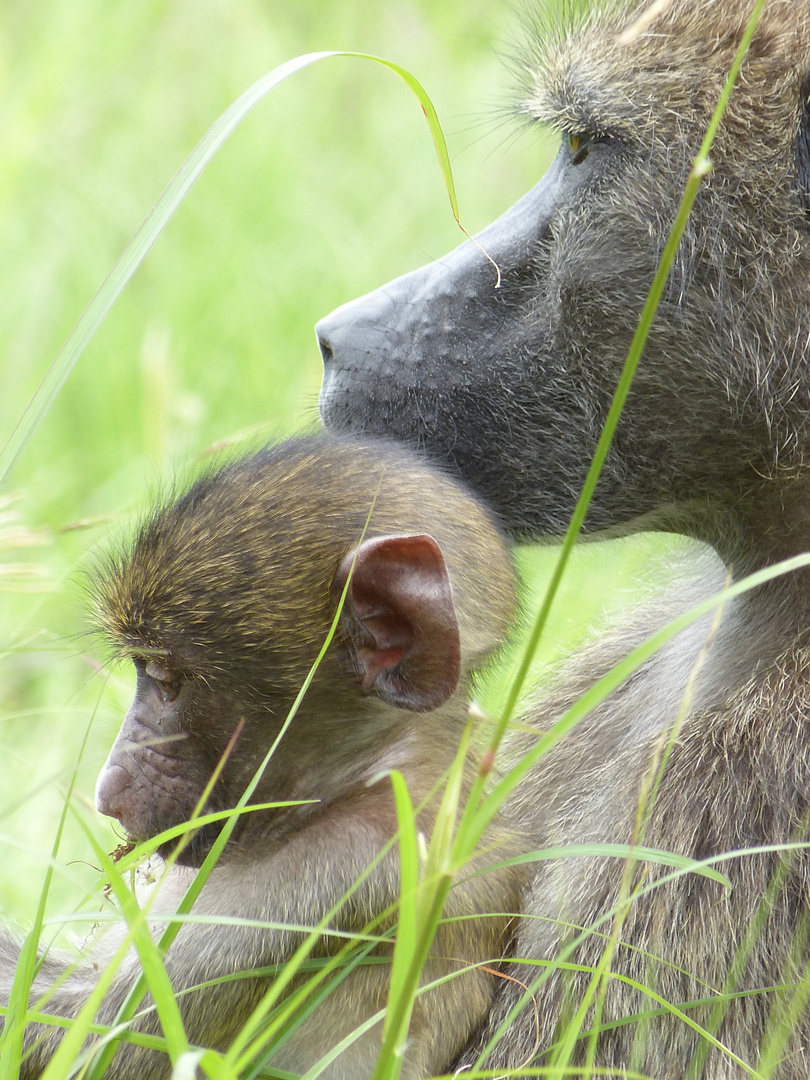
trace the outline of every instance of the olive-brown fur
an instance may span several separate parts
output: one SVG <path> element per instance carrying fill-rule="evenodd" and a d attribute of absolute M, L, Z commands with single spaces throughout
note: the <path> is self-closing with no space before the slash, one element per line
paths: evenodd
<path fill-rule="evenodd" d="M 203 807 L 205 812 L 233 808 L 262 764 L 327 637 L 346 582 L 346 596 L 334 636 L 304 699 L 260 777 L 250 802 L 281 805 L 242 815 L 193 910 L 211 920 L 184 926 L 167 954 L 166 965 L 190 1043 L 226 1051 L 273 982 L 273 973 L 306 939 L 302 929 L 327 924 L 310 953 L 332 956 L 354 935 L 391 934 L 399 898 L 398 822 L 389 772 L 399 771 L 419 812 L 419 830 L 430 838 L 443 777 L 456 755 L 466 723 L 470 672 L 500 643 L 512 616 L 514 596 L 510 559 L 496 525 L 458 483 L 396 446 L 315 436 L 270 448 L 212 473 L 154 511 L 126 551 L 110 559 L 94 588 L 96 618 L 118 653 L 135 660 L 136 697 L 99 779 L 96 802 L 135 839 L 148 839 L 191 818 L 215 769 L 222 770 Z M 411 1020 L 402 1076 L 418 1080 L 446 1069 L 487 1015 L 494 992 L 494 974 L 478 965 L 497 962 L 509 945 L 509 913 L 516 910 L 521 871 L 507 868 L 464 879 L 453 888 L 423 978 L 461 973 L 418 999 Z M 391 937 L 371 963 L 357 965 L 269 1058 L 275 1067 L 303 1073 L 387 1004 Z M 50 950 L 34 984 L 34 999 L 47 992 L 47 1012 L 75 1018 L 124 934 L 118 925 L 77 964 Z M 172 912 L 222 828 L 220 823 L 199 828 L 160 882 L 152 912 Z M 122 1043 L 105 1075 L 116 1080 L 163 1080 L 172 1070 L 168 1055 Z M 380 1021 L 337 1056 L 321 1075 L 334 1080 L 370 1078 L 381 1041 Z M 32 1026 L 27 1030 L 23 1080 L 41 1075 L 59 1042 L 62 1029 Z M 98 1021 L 111 1024 L 140 972 L 138 957 L 132 952 L 118 971 L 99 1008 Z M 495 821 L 476 865 L 481 870 L 518 849 L 514 833 Z M 20 945 L 0 931 L 0 1001 L 7 1002 Z M 131 1023 L 140 1032 L 161 1034 L 161 1021 L 152 1008 Z M 477 766 L 472 754 L 465 764 L 461 787 L 468 791 Z M 287 992 L 305 987 L 309 975 L 300 974 Z"/>

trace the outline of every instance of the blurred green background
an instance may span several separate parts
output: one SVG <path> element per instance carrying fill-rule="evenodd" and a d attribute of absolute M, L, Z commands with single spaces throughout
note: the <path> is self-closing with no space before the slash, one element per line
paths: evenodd
<path fill-rule="evenodd" d="M 71 777 L 80 761 L 52 894 L 52 910 L 68 910 L 97 879 L 81 823 L 114 846 L 112 827 L 91 810 L 94 782 L 127 704 L 131 685 L 128 670 L 102 671 L 104 647 L 86 634 L 82 580 L 96 553 L 120 535 L 168 475 L 222 440 L 275 438 L 315 425 L 320 366 L 312 326 L 329 309 L 448 250 L 460 241 L 419 103 L 395 76 L 377 65 L 336 57 L 300 73 L 277 89 L 257 108 L 206 171 L 74 370 L 14 473 L 0 517 L 0 866 L 0 911 L 25 923 L 38 894 Z M 480 229 L 537 181 L 555 150 L 555 138 L 508 120 L 510 74 L 502 59 L 518 26 L 507 4 L 470 0 L 154 0 L 110 5 L 109 0 L 5 0 L 0 17 L 0 350 L 2 369 L 0 423 L 7 438 L 75 321 L 169 178 L 217 115 L 257 77 L 290 57 L 321 48 L 378 53 L 408 68 L 425 86 L 438 110 L 450 147 L 463 221 L 469 231 Z M 655 545 L 610 545 L 584 549 L 566 583 L 539 661 L 546 664 L 586 634 L 590 623 L 643 588 Z M 522 552 L 533 591 L 540 589 L 553 553 Z M 486 707 L 496 710 L 504 675 L 482 693 Z"/>

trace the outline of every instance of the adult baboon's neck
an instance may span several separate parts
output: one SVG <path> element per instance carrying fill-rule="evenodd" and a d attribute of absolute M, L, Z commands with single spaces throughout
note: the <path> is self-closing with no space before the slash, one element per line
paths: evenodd
<path fill-rule="evenodd" d="M 676 533 L 681 533 L 707 544 L 715 550 L 729 570 L 732 580 L 737 581 L 752 573 L 810 551 L 810 475 L 795 475 L 784 479 L 758 478 L 723 497 L 700 500 L 671 507 L 655 517 L 657 527 Z M 791 573 L 792 591 L 807 594 L 807 603 L 810 608 L 810 570 L 798 569 Z"/>

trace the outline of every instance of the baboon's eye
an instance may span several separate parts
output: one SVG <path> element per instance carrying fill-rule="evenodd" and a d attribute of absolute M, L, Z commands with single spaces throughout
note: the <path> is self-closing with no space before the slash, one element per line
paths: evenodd
<path fill-rule="evenodd" d="M 146 673 L 152 680 L 156 686 L 164 703 L 172 703 L 178 696 L 183 684 L 183 677 L 179 674 L 150 661 L 146 666 Z"/>
<path fill-rule="evenodd" d="M 592 137 L 586 133 L 568 133 L 566 137 L 568 147 L 572 155 L 572 163 L 577 165 L 584 161 L 588 154 L 593 141 Z"/>

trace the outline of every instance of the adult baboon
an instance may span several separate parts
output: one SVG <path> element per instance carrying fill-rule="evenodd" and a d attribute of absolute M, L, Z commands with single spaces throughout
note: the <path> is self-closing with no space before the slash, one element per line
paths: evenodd
<path fill-rule="evenodd" d="M 561 130 L 562 148 L 543 181 L 477 239 L 501 268 L 502 282 L 472 243 L 336 312 L 318 327 L 326 367 L 321 408 L 327 426 L 385 433 L 422 447 L 463 474 L 493 504 L 516 535 L 557 535 L 569 519 L 684 183 L 753 7 L 753 0 L 672 0 L 654 5 L 605 3 L 535 35 L 527 50 L 524 113 Z M 657 529 L 681 533 L 710 545 L 721 559 L 696 554 L 688 581 L 576 661 L 536 720 L 541 728 L 664 618 L 719 588 L 728 570 L 734 578 L 810 548 L 810 27 L 807 2 L 768 0 L 714 145 L 712 163 L 681 245 L 619 429 L 587 517 L 588 532 Z M 687 713 L 644 833 L 645 844 L 696 857 L 805 838 L 810 794 L 810 581 L 805 571 L 766 585 L 729 605 L 700 672 L 696 668 L 709 631 L 704 621 L 652 658 L 545 759 L 517 796 L 511 811 L 541 846 L 594 841 L 628 843 L 635 835 L 640 791 L 663 733 L 671 730 L 693 672 Z M 805 1010 L 810 859 L 800 850 L 781 863 L 779 854 L 742 855 L 722 864 L 732 889 L 690 874 L 662 885 L 633 903 L 623 925 L 599 1019 L 606 1025 L 593 1049 L 595 1064 L 662 1077 L 743 1075 L 733 1056 L 796 1080 L 810 1074 L 810 1021 Z M 566 928 L 590 926 L 615 903 L 624 869 L 622 860 L 577 858 L 540 866 L 526 900 L 518 953 L 542 961 L 556 955 Z M 552 1042 L 560 1018 L 575 1012 L 590 973 L 550 976 L 535 990 L 536 1014 L 526 1007 L 487 1061 L 501 1067 L 523 1063 Z M 603 954 L 604 938 L 590 934 L 568 959 L 592 968 Z M 522 991 L 508 982 L 487 1038 Z M 725 1047 L 712 1047 L 689 1023 L 708 1026 Z M 642 880 L 654 882 L 664 871 L 646 862 Z M 538 970 L 529 966 L 512 973 L 531 984 Z M 711 1010 L 724 987 L 738 996 Z"/>
<path fill-rule="evenodd" d="M 166 967 L 190 1043 L 227 1051 L 309 929 L 323 928 L 307 956 L 326 959 L 359 935 L 371 951 L 318 980 L 317 971 L 301 975 L 286 990 L 300 995 L 277 1049 L 263 1052 L 273 1068 L 305 1073 L 346 1039 L 346 1046 L 317 1074 L 334 1080 L 370 1078 L 381 1043 L 381 1023 L 350 1036 L 387 1004 L 391 933 L 399 897 L 398 821 L 390 774 L 395 769 L 407 783 L 425 838 L 435 825 L 443 775 L 455 758 L 467 720 L 466 688 L 470 672 L 499 642 L 509 623 L 515 596 L 509 555 L 491 518 L 457 482 L 390 445 L 321 437 L 281 444 L 205 477 L 147 519 L 128 552 L 113 560 L 96 584 L 98 620 L 118 651 L 135 662 L 136 696 L 97 784 L 97 803 L 136 840 L 151 838 L 190 819 L 202 802 L 205 813 L 233 809 L 274 745 L 249 802 L 274 805 L 242 815 L 193 910 L 207 920 L 185 925 L 166 955 Z M 518 903 L 520 869 L 501 868 L 457 882 L 425 968 L 425 979 L 440 979 L 414 1007 L 402 1076 L 418 1080 L 446 1069 L 487 1015 L 495 988 L 491 965 L 506 949 L 509 915 Z M 124 937 L 119 926 L 78 963 L 49 950 L 35 981 L 33 1001 L 57 1017 L 76 1018 Z M 163 877 L 154 911 L 173 912 L 223 827 L 220 819 L 198 827 Z M 176 1061 L 154 1049 L 124 1041 L 105 1075 L 123 1080 L 168 1078 Z M 26 1031 L 22 1078 L 41 1076 L 59 1044 L 64 1028 L 33 1026 Z M 125 958 L 98 1007 L 99 1022 L 112 1024 L 141 971 L 134 951 Z M 4 930 L 0 934 L 0 1003 L 7 1005 L 20 946 Z M 326 637 L 345 589 L 337 630 L 288 729 L 284 721 Z M 149 998 L 126 1027 L 141 1033 L 160 1034 L 165 1017 Z M 516 849 L 512 835 L 495 822 L 480 869 Z M 461 785 L 469 787 L 476 765 L 468 759 Z M 331 984 L 311 1017 L 312 998 Z M 176 838 L 159 849 L 168 856 L 177 846 Z M 465 588 L 475 567 L 475 588 Z"/>

